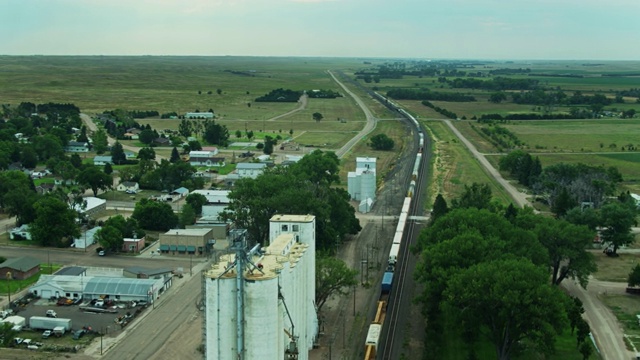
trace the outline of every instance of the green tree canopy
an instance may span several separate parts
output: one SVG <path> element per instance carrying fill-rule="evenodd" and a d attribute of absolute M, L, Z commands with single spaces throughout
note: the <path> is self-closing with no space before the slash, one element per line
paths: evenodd
<path fill-rule="evenodd" d="M 155 160 L 156 156 L 155 150 L 153 148 L 149 147 L 145 147 L 140 149 L 137 155 L 137 158 L 143 160 Z"/>
<path fill-rule="evenodd" d="M 187 203 L 182 207 L 181 212 L 179 216 L 179 221 L 181 228 L 185 228 L 188 225 L 192 225 L 195 223 L 196 219 L 196 213 L 194 209 L 191 205 Z"/>
<path fill-rule="evenodd" d="M 191 193 L 185 198 L 185 202 L 190 205 L 191 205 L 196 214 L 196 215 L 200 215 L 202 212 L 202 208 L 207 202 L 207 198 L 203 195 L 199 193 Z"/>
<path fill-rule="evenodd" d="M 99 155 L 103 154 L 107 151 L 108 147 L 108 138 L 106 132 L 101 128 L 96 131 L 93 135 L 93 147 L 97 154 Z"/>
<path fill-rule="evenodd" d="M 640 285 L 640 264 L 636 264 L 635 266 L 629 274 L 628 277 L 628 286 L 630 287 L 634 287 Z"/>
<path fill-rule="evenodd" d="M 618 201 L 613 201 L 606 204 L 600 209 L 601 221 L 601 226 L 604 228 L 601 232 L 602 241 L 609 244 L 613 247 L 613 254 L 617 253 L 618 248 L 631 244 L 635 238 L 631 231 L 636 222 L 636 210 Z"/>
<path fill-rule="evenodd" d="M 389 137 L 386 134 L 382 133 L 378 134 L 371 137 L 369 146 L 370 145 L 374 150 L 379 150 L 386 151 L 391 150 L 395 147 L 395 142 Z"/>
<path fill-rule="evenodd" d="M 152 201 L 148 199 L 141 199 L 135 206 L 134 211 L 131 217 L 137 220 L 138 223 L 143 229 L 159 231 L 166 231 L 170 229 L 175 228 L 178 223 L 178 216 L 173 211 L 170 205 L 166 203 L 157 201 Z"/>
<path fill-rule="evenodd" d="M 98 196 L 97 195 L 98 190 L 107 190 L 113 185 L 113 181 L 112 177 L 101 170 L 97 167 L 92 165 L 87 167 L 81 171 L 77 178 L 78 183 L 91 189 L 94 196 Z"/>
<path fill-rule="evenodd" d="M 346 295 L 345 290 L 357 284 L 357 271 L 349 268 L 342 260 L 325 254 L 320 254 L 316 259 L 316 293 L 315 302 L 317 307 L 317 311 L 320 312 L 322 307 L 331 296 L 336 295 Z"/>
<path fill-rule="evenodd" d="M 317 122 L 321 121 L 323 119 L 323 115 L 322 114 L 318 112 L 314 112 L 312 115 L 313 120 L 315 120 Z"/>
<path fill-rule="evenodd" d="M 126 155 L 124 152 L 123 145 L 119 142 L 117 142 L 112 146 L 111 153 L 113 163 L 117 165 L 121 165 L 126 163 Z"/>
<path fill-rule="evenodd" d="M 94 236 L 97 242 L 105 249 L 112 251 L 117 251 L 121 249 L 124 243 L 124 239 L 122 233 L 116 227 L 110 226 L 104 226 L 96 232 Z"/>
<path fill-rule="evenodd" d="M 35 219 L 30 225 L 30 230 L 33 240 L 43 246 L 64 246 L 69 241 L 74 238 L 79 237 L 80 233 L 78 226 L 76 223 L 77 213 L 64 202 L 56 197 L 51 195 L 45 195 L 38 200 L 34 205 L 35 213 Z"/>

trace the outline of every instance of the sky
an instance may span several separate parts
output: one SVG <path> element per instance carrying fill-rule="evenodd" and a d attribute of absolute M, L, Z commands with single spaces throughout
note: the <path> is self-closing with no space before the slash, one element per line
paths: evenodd
<path fill-rule="evenodd" d="M 353 57 L 432 59 L 626 60 L 640 60 L 640 0 L 289 0 L 0 0 L 0 55 L 161 55 Z"/>

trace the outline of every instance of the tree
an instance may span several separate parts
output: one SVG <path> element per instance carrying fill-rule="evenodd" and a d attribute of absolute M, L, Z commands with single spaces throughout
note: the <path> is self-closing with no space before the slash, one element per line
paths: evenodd
<path fill-rule="evenodd" d="M 192 124 L 189 120 L 185 119 L 182 119 L 179 125 L 178 129 L 178 133 L 182 136 L 186 138 L 188 138 L 193 132 L 193 128 Z"/>
<path fill-rule="evenodd" d="M 613 201 L 604 205 L 600 210 L 601 218 L 601 227 L 605 228 L 601 232 L 601 237 L 604 243 L 609 243 L 612 247 L 612 251 L 613 255 L 617 254 L 617 248 L 631 244 L 634 240 L 634 236 L 631 232 L 631 228 L 635 223 L 635 218 L 636 214 L 635 210 L 624 204 L 617 201 Z"/>
<path fill-rule="evenodd" d="M 551 210 L 557 217 L 564 217 L 569 210 L 573 208 L 577 205 L 577 201 L 573 198 L 569 192 L 566 187 L 562 187 L 558 195 L 552 205 Z"/>
<path fill-rule="evenodd" d="M 94 236 L 97 242 L 104 248 L 112 251 L 116 251 L 122 248 L 124 241 L 123 235 L 119 229 L 113 226 L 104 226 L 96 232 Z"/>
<path fill-rule="evenodd" d="M 182 210 L 179 217 L 179 222 L 181 227 L 184 228 L 188 225 L 192 225 L 195 223 L 196 219 L 196 213 L 193 207 L 189 204 L 185 204 L 182 208 Z"/>
<path fill-rule="evenodd" d="M 153 148 L 149 147 L 144 147 L 139 150 L 139 151 L 137 155 L 137 158 L 143 160 L 155 160 L 156 156 L 155 150 Z"/>
<path fill-rule="evenodd" d="M 323 119 L 323 115 L 322 114 L 318 112 L 314 112 L 312 115 L 313 119 L 317 122 L 319 122 Z"/>
<path fill-rule="evenodd" d="M 67 203 L 52 195 L 45 195 L 34 204 L 35 215 L 35 219 L 30 225 L 30 230 L 33 240 L 43 246 L 64 246 L 66 241 L 80 236 L 80 232 L 77 223 L 76 225 L 77 212 L 69 207 Z"/>
<path fill-rule="evenodd" d="M 93 191 L 93 195 L 97 197 L 98 190 L 106 190 L 110 188 L 113 184 L 113 180 L 111 176 L 100 170 L 98 167 L 91 165 L 81 171 L 76 180 L 80 184 L 89 188 Z"/>
<path fill-rule="evenodd" d="M 473 329 L 485 336 L 495 347 L 497 358 L 501 360 L 509 360 L 517 344 L 524 339 L 530 339 L 544 354 L 552 352 L 555 337 L 566 324 L 566 316 L 563 306 L 565 299 L 559 289 L 548 284 L 546 271 L 524 259 L 506 259 L 480 263 L 469 268 L 453 276 L 444 295 L 445 301 L 444 307 L 449 309 L 448 313 L 464 328 Z"/>
<path fill-rule="evenodd" d="M 552 273 L 551 284 L 558 285 L 566 278 L 571 278 L 579 281 L 582 287 L 586 288 L 589 275 L 597 270 L 597 267 L 593 256 L 590 252 L 586 251 L 587 246 L 592 243 L 594 233 L 585 226 L 575 225 L 563 220 L 559 220 L 535 215 L 538 219 L 534 231 L 537 235 L 539 241 L 547 248 L 549 255 L 549 263 Z"/>
<path fill-rule="evenodd" d="M 173 147 L 171 154 L 170 160 L 168 160 L 172 163 L 175 163 L 181 160 L 180 155 L 176 147 Z"/>
<path fill-rule="evenodd" d="M 94 133 L 92 138 L 93 142 L 93 147 L 97 154 L 101 155 L 101 154 L 105 153 L 108 149 L 108 138 L 106 133 L 104 129 L 100 128 Z"/>
<path fill-rule="evenodd" d="M 629 274 L 628 277 L 628 286 L 630 287 L 634 287 L 640 285 L 640 264 L 636 264 L 635 266 Z"/>
<path fill-rule="evenodd" d="M 200 151 L 202 150 L 202 146 L 200 143 L 200 142 L 193 140 L 195 141 L 189 141 L 188 144 L 191 151 Z"/>
<path fill-rule="evenodd" d="M 33 188 L 31 190 L 31 179 L 24 173 L 20 171 L 4 171 L 0 173 L 0 206 L 9 216 L 16 216 L 16 223 L 19 225 L 32 222 L 35 216 L 33 206 L 39 197 Z"/>
<path fill-rule="evenodd" d="M 242 134 L 241 130 L 236 130 L 235 133 L 236 138 L 241 138 L 242 136 Z"/>
<path fill-rule="evenodd" d="M 110 175 L 113 173 L 113 169 L 111 163 L 106 163 L 103 170 L 105 174 Z"/>
<path fill-rule="evenodd" d="M 385 134 L 381 133 L 382 134 L 373 135 L 375 136 L 371 137 L 370 145 L 373 149 L 378 150 L 392 150 L 395 144 L 393 140 Z"/>
<path fill-rule="evenodd" d="M 143 129 L 138 135 L 140 141 L 144 144 L 149 145 L 157 138 L 158 138 L 158 134 L 153 130 L 149 129 Z"/>
<path fill-rule="evenodd" d="M 319 255 L 316 259 L 316 295 L 315 300 L 318 313 L 328 299 L 334 295 L 344 295 L 347 293 L 344 289 L 357 285 L 357 277 L 358 272 L 349 268 L 342 260 L 328 255 Z"/>
<path fill-rule="evenodd" d="M 119 142 L 117 142 L 112 146 L 111 153 L 113 163 L 117 165 L 121 165 L 126 163 L 126 157 L 122 144 Z"/>
<path fill-rule="evenodd" d="M 220 95 L 222 94 L 222 90 L 221 89 L 217 89 L 216 92 L 219 96 Z"/>
<path fill-rule="evenodd" d="M 252 131 L 247 131 L 246 134 L 246 136 L 249 140 L 250 142 L 252 138 L 253 139 L 254 136 L 254 132 L 251 130 Z"/>
<path fill-rule="evenodd" d="M 452 208 L 466 208 L 489 209 L 493 208 L 491 203 L 492 195 L 491 189 L 488 184 L 480 184 L 475 182 L 470 186 L 466 185 L 464 186 L 465 190 L 463 194 L 458 198 L 452 200 Z"/>
<path fill-rule="evenodd" d="M 15 337 L 18 336 L 19 332 L 13 329 L 15 324 L 8 322 L 2 322 L 0 325 L 0 343 L 3 347 L 8 348 L 12 346 Z"/>
<path fill-rule="evenodd" d="M 215 144 L 223 147 L 227 147 L 229 136 L 228 128 L 224 125 L 217 124 L 215 121 L 207 121 L 205 125 L 204 134 L 203 136 L 206 141 L 211 144 Z"/>
<path fill-rule="evenodd" d="M 274 147 L 274 146 L 277 142 L 278 141 L 269 136 L 265 136 L 263 151 L 264 154 L 270 155 L 273 153 Z"/>
<path fill-rule="evenodd" d="M 175 227 L 178 223 L 178 217 L 173 211 L 170 205 L 163 202 L 151 201 L 148 199 L 141 199 L 135 206 L 132 216 L 143 229 L 161 231 L 166 231 Z"/>
<path fill-rule="evenodd" d="M 495 92 L 490 95 L 489 100 L 491 102 L 496 103 L 500 103 L 503 101 L 507 100 L 507 96 L 505 92 L 499 91 L 501 92 Z"/>
<path fill-rule="evenodd" d="M 447 203 L 442 194 L 438 194 L 435 199 L 432 211 L 431 210 L 431 214 L 430 223 L 433 224 L 439 218 L 447 214 L 449 210 Z"/>
<path fill-rule="evenodd" d="M 185 202 L 191 206 L 195 212 L 196 215 L 200 215 L 202 212 L 202 208 L 207 202 L 207 198 L 203 195 L 199 193 L 191 193 L 185 198 Z"/>

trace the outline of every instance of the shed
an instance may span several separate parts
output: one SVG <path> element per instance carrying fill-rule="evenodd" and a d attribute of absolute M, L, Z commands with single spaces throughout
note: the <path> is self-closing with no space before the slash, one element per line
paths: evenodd
<path fill-rule="evenodd" d="M 165 283 L 164 279 L 144 279 L 122 278 L 117 278 L 95 277 L 87 282 L 84 293 L 86 299 L 90 299 L 107 298 L 122 301 L 129 301 L 144 300 L 149 301 L 156 298 L 159 291 L 164 287 Z"/>
<path fill-rule="evenodd" d="M 181 188 L 176 189 L 171 192 L 171 195 L 177 195 L 180 197 L 185 197 L 189 194 L 189 190 L 188 189 L 184 187 L 179 187 Z"/>
<path fill-rule="evenodd" d="M 169 268 L 165 268 L 149 269 L 143 267 L 133 266 L 124 269 L 124 276 L 130 278 L 148 279 L 152 279 L 165 278 L 173 276 L 173 270 Z"/>
<path fill-rule="evenodd" d="M 57 275 L 64 275 L 73 276 L 86 275 L 86 268 L 78 266 L 68 266 L 60 269 L 54 274 Z"/>
<path fill-rule="evenodd" d="M 28 278 L 36 274 L 40 271 L 40 261 L 36 259 L 29 257 L 19 257 L 8 259 L 0 264 L 0 275 L 4 280 L 8 277 L 18 280 L 23 280 Z"/>

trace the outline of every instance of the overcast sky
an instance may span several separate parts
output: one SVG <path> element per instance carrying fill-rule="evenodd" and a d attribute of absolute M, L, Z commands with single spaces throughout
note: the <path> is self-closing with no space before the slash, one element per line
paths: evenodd
<path fill-rule="evenodd" d="M 377 57 L 434 59 L 553 59 L 640 60 L 640 0 L 290 0 L 0 0 L 0 55 L 50 54 L 55 55 L 212 55 Z"/>

